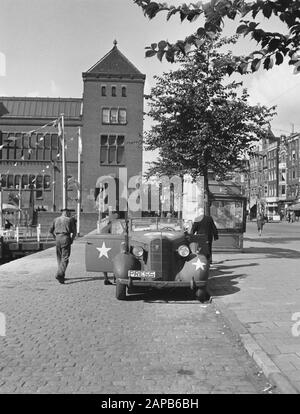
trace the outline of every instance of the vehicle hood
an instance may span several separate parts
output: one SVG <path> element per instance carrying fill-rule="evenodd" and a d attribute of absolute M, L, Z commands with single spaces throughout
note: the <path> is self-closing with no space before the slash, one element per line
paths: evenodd
<path fill-rule="evenodd" d="M 132 232 L 130 238 L 134 241 L 138 241 L 143 243 L 147 243 L 151 241 L 152 240 L 159 238 L 164 238 L 173 241 L 186 238 L 183 231 L 174 231 L 176 232 L 170 231 L 146 231 L 144 232 Z"/>

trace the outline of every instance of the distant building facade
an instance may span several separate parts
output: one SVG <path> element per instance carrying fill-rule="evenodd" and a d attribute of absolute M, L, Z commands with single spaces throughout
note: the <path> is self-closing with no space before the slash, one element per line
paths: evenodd
<path fill-rule="evenodd" d="M 285 136 L 275 137 L 271 132 L 268 137 L 259 142 L 255 152 L 247 161 L 248 166 L 245 165 L 245 171 L 234 175 L 233 180 L 241 185 L 243 194 L 248 197 L 248 208 L 251 218 L 256 217 L 258 211 L 261 211 L 271 219 L 275 215 L 284 215 L 290 205 L 300 201 L 299 187 L 300 183 L 300 165 L 299 161 L 300 141 L 300 133 L 294 133 L 289 136 Z"/>
<path fill-rule="evenodd" d="M 49 211 L 56 211 L 62 208 L 62 149 L 57 127 L 51 123 L 64 114 L 68 185 L 68 207 L 75 209 L 77 201 L 78 141 L 78 128 L 81 128 L 82 145 L 81 162 L 81 207 L 84 212 L 94 212 L 98 209 L 95 200 L 95 188 L 100 177 L 105 176 L 118 178 L 120 168 L 127 172 L 127 178 L 141 174 L 142 170 L 143 101 L 145 76 L 122 54 L 114 41 L 114 47 L 90 69 L 82 74 L 83 82 L 83 98 L 54 98 L 0 97 L 1 108 L 0 127 L 0 168 L 3 202 L 8 203 L 21 195 L 23 206 L 28 206 L 32 184 L 34 188 L 34 200 L 35 208 L 43 208 Z M 117 187 L 116 198 L 118 207 L 120 191 Z"/>

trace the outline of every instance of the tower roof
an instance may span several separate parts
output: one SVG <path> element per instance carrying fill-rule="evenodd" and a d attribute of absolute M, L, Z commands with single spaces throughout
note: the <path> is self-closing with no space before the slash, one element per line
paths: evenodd
<path fill-rule="evenodd" d="M 117 75 L 115 76 L 126 75 L 135 76 L 139 77 L 144 76 L 120 51 L 117 46 L 117 42 L 115 39 L 113 48 L 103 57 L 86 72 L 85 71 L 84 75 L 95 75 L 99 74 L 106 75 Z"/>

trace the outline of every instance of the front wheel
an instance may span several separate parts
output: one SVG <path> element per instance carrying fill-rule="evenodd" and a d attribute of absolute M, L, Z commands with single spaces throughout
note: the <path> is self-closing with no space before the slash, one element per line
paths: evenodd
<path fill-rule="evenodd" d="M 209 301 L 210 297 L 210 295 L 207 290 L 206 288 L 198 288 L 195 293 L 196 299 L 198 299 L 201 303 Z"/>
<path fill-rule="evenodd" d="M 126 300 L 126 285 L 121 283 L 118 278 L 116 281 L 116 298 L 119 300 Z"/>

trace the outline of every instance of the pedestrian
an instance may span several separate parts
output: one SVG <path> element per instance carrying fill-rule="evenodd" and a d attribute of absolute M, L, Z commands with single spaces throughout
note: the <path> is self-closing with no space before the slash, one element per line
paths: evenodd
<path fill-rule="evenodd" d="M 263 227 L 265 223 L 265 221 L 263 215 L 259 213 L 257 216 L 257 227 L 259 235 L 260 236 L 262 235 Z"/>
<path fill-rule="evenodd" d="M 207 259 L 208 259 L 211 265 L 212 261 L 212 243 L 213 239 L 218 241 L 218 231 L 216 226 L 212 217 L 204 214 L 204 209 L 200 207 L 199 212 L 199 216 L 196 217 L 192 226 L 191 230 L 191 234 L 198 234 L 205 235 L 207 239 L 208 245 L 208 252 Z"/>
<path fill-rule="evenodd" d="M 49 230 L 49 231 L 53 236 L 56 242 L 56 252 L 58 268 L 57 270 L 56 277 L 59 283 L 64 284 L 65 280 L 65 274 L 69 261 L 71 250 L 71 246 L 76 236 L 76 223 L 74 217 L 70 216 L 71 212 L 69 209 L 65 208 L 61 210 L 62 214 L 54 220 L 52 225 Z"/>
<path fill-rule="evenodd" d="M 100 222 L 100 234 L 111 234 L 112 232 L 112 226 L 113 220 L 117 219 L 118 218 L 118 214 L 116 213 L 112 213 L 109 215 Z M 106 272 L 103 272 L 104 276 L 104 285 L 112 285 L 113 283 L 109 280 L 108 276 L 108 272 L 104 271 Z M 115 275 L 114 277 L 114 283 L 115 281 Z"/>

